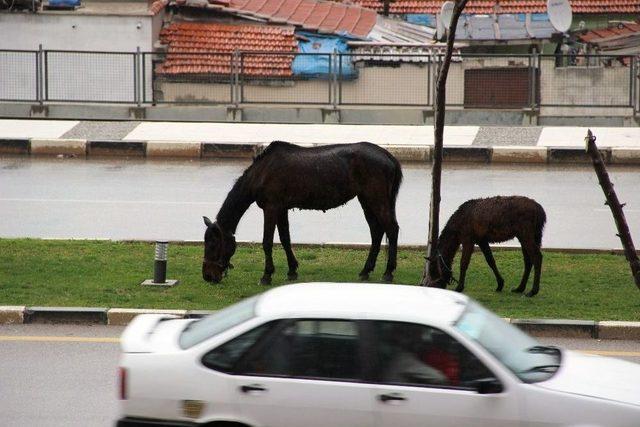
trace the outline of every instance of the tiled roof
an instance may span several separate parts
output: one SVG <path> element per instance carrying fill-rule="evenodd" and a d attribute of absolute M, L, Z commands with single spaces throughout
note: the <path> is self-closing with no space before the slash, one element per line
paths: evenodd
<path fill-rule="evenodd" d="M 297 52 L 298 48 L 294 33 L 294 27 L 288 26 L 249 25 L 189 22 L 177 22 L 161 30 L 160 41 L 168 47 L 165 61 L 156 67 L 156 72 L 163 75 L 202 74 L 230 75 L 232 53 L 237 50 L 267 52 Z M 251 54 L 242 58 L 242 75 L 258 77 L 287 77 L 292 75 L 291 64 L 295 55 L 269 55 Z"/>
<path fill-rule="evenodd" d="M 604 29 L 591 30 L 579 36 L 582 41 L 590 43 L 598 43 L 614 39 L 618 39 L 626 37 L 640 34 L 640 23 L 621 23 L 614 26 Z"/>
<path fill-rule="evenodd" d="M 267 22 L 282 23 L 299 26 L 306 30 L 317 31 L 323 33 L 346 34 L 359 38 L 365 38 L 369 33 L 376 23 L 377 15 L 375 11 L 353 4 L 319 0 L 175 0 L 181 4 L 193 7 L 204 7 L 250 18 L 258 18 Z"/>
<path fill-rule="evenodd" d="M 154 15 L 158 14 L 161 10 L 162 11 L 169 2 L 169 0 L 154 0 L 149 6 L 149 11 Z"/>
<path fill-rule="evenodd" d="M 578 37 L 582 41 L 598 47 L 600 53 L 623 55 L 636 55 L 640 54 L 640 22 L 632 23 L 624 23 L 622 22 L 604 29 L 586 31 Z M 624 64 L 629 65 L 631 58 L 627 57 L 622 59 Z"/>
<path fill-rule="evenodd" d="M 464 9 L 464 13 L 471 14 L 480 14 L 503 13 L 513 14 L 518 13 L 546 13 L 546 0 L 470 0 Z M 640 0 L 570 0 L 571 6 L 574 13 L 640 13 Z M 432 14 L 439 13 L 444 0 L 396 0 L 390 3 L 390 14 Z M 379 0 L 349 0 L 365 7 L 381 12 L 383 8 L 383 2 Z"/>

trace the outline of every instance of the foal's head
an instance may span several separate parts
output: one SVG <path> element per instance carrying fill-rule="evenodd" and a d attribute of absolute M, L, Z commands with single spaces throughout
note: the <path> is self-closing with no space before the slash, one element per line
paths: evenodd
<path fill-rule="evenodd" d="M 437 258 L 434 262 L 430 263 L 430 267 L 429 272 L 426 283 L 426 287 L 433 287 L 445 289 L 451 280 L 452 277 L 451 266 L 446 264 L 446 263 L 439 251 L 437 252 Z"/>
<path fill-rule="evenodd" d="M 217 222 L 212 222 L 208 217 L 202 217 L 207 228 L 204 237 L 204 254 L 202 271 L 203 279 L 208 282 L 219 283 L 229 268 L 233 268 L 233 265 L 229 262 L 236 249 L 236 244 L 235 237 L 230 233 L 223 231 L 220 227 Z"/>

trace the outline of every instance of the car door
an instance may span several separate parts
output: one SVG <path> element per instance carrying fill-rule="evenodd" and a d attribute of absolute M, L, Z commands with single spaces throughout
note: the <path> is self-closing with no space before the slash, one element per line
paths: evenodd
<path fill-rule="evenodd" d="M 505 387 L 486 366 L 465 347 L 452 337 L 441 330 L 424 325 L 400 322 L 375 321 L 368 322 L 371 332 L 375 367 L 372 379 L 373 385 L 372 398 L 375 402 L 376 427 L 423 427 L 427 426 L 448 427 L 513 427 L 519 425 L 519 407 L 516 387 Z"/>
<path fill-rule="evenodd" d="M 363 371 L 359 327 L 357 322 L 351 320 L 321 319 L 299 319 L 285 322 L 278 330 L 249 352 L 235 370 L 235 387 L 238 404 L 245 420 L 255 426 L 276 427 L 311 427 L 340 426 L 349 427 L 372 426 L 374 422 L 370 386 L 362 381 Z"/>

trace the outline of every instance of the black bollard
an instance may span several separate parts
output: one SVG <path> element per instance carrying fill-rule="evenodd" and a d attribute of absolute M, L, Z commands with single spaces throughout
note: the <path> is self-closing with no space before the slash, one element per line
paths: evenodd
<path fill-rule="evenodd" d="M 155 251 L 154 270 L 154 277 L 153 281 L 158 284 L 166 282 L 167 256 L 167 252 L 168 242 L 164 241 L 156 241 Z"/>
<path fill-rule="evenodd" d="M 167 264 L 167 259 L 168 241 L 162 240 L 160 241 L 156 241 L 154 261 L 154 272 L 153 279 L 145 280 L 141 285 L 150 286 L 164 286 L 169 287 L 177 284 L 178 280 L 166 280 Z"/>

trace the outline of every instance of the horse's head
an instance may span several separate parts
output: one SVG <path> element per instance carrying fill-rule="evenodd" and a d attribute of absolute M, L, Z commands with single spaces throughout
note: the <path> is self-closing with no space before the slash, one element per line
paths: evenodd
<path fill-rule="evenodd" d="M 226 232 L 219 226 L 217 222 L 212 222 L 208 217 L 202 217 L 207 228 L 204 237 L 204 254 L 202 271 L 203 279 L 208 282 L 219 283 L 229 268 L 233 268 L 233 265 L 229 262 L 236 249 L 236 242 L 233 234 Z"/>

